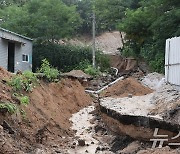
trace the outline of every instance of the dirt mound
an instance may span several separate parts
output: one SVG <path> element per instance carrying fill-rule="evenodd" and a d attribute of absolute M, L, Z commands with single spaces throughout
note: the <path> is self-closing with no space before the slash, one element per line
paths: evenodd
<path fill-rule="evenodd" d="M 74 132 L 70 129 L 71 123 L 69 120 L 73 113 L 77 112 L 81 109 L 89 105 L 92 101 L 90 96 L 86 94 L 84 89 L 78 80 L 63 79 L 58 83 L 51 83 L 49 84 L 42 82 L 34 89 L 31 94 L 25 93 L 25 95 L 29 95 L 30 100 L 30 104 L 23 108 L 26 114 L 22 116 L 18 114 L 15 114 L 11 116 L 0 116 L 0 125 L 4 126 L 3 125 L 4 120 L 7 121 L 8 125 L 14 130 L 14 134 L 10 135 L 9 133 L 6 139 L 14 148 L 22 151 L 26 153 L 32 152 L 32 151 L 36 150 L 39 144 L 48 148 L 52 148 L 56 149 L 67 145 L 66 143 L 70 141 L 67 136 L 72 136 Z M 3 93 L 11 99 L 13 92 L 9 88 L 9 93 L 6 88 Z M 3 83 L 0 85 L 5 86 Z M 53 150 L 50 151 L 53 153 Z M 14 137 L 15 135 L 15 141 Z"/>
<path fill-rule="evenodd" d="M 134 96 L 140 96 L 148 94 L 153 92 L 152 90 L 144 86 L 135 79 L 133 78 L 127 78 L 127 79 L 120 81 L 115 84 L 106 90 L 101 94 L 101 97 L 126 97 L 130 94 L 132 94 Z"/>

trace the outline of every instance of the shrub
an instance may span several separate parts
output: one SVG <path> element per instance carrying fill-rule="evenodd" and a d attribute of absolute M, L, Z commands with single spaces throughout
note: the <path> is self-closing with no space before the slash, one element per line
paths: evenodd
<path fill-rule="evenodd" d="M 9 83 L 13 88 L 14 91 L 19 91 L 24 90 L 28 92 L 32 91 L 32 90 L 38 82 L 38 80 L 36 76 L 34 75 L 35 74 L 29 71 L 25 71 L 22 75 L 20 74 L 14 76 L 9 82 Z"/>
<path fill-rule="evenodd" d="M 17 110 L 17 106 L 14 104 L 7 102 L 9 103 L 0 103 L 0 109 L 7 110 L 7 112 L 9 112 L 11 114 L 15 113 Z"/>
<path fill-rule="evenodd" d="M 85 69 L 84 68 L 84 72 L 88 74 L 93 76 L 97 76 L 100 75 L 100 71 L 98 69 L 94 68 L 90 65 Z"/>
<path fill-rule="evenodd" d="M 28 96 L 25 96 L 22 94 L 13 93 L 13 97 L 14 97 L 19 100 L 20 104 L 23 105 L 28 105 L 30 101 Z"/>
<path fill-rule="evenodd" d="M 39 72 L 44 74 L 45 78 L 49 81 L 55 81 L 53 80 L 58 79 L 59 75 L 59 71 L 51 66 L 49 62 L 48 63 L 47 59 L 43 59 L 42 62 Z"/>
<path fill-rule="evenodd" d="M 77 65 L 75 69 L 78 70 L 83 70 L 83 71 L 90 65 L 91 65 L 90 61 L 89 60 L 85 60 L 83 61 L 82 61 Z"/>
<path fill-rule="evenodd" d="M 23 105 L 28 105 L 29 103 L 29 97 L 27 96 L 23 96 L 18 99 L 20 99 L 20 103 Z"/>
<path fill-rule="evenodd" d="M 42 43 L 38 43 L 38 42 L 34 44 L 33 55 L 33 70 L 34 72 L 39 68 L 41 67 L 41 61 L 46 58 L 50 63 L 52 65 L 63 72 L 67 72 L 77 68 L 80 66 L 78 65 L 89 63 L 88 65 L 92 64 L 92 48 L 88 47 L 84 47 L 69 45 L 60 45 L 53 43 L 46 43 L 48 42 Z M 96 60 L 97 66 L 99 66 L 101 71 L 106 70 L 109 65 L 109 61 L 106 55 L 102 54 L 103 53 L 98 50 L 96 52 Z"/>
<path fill-rule="evenodd" d="M 20 75 L 16 75 L 18 76 L 15 76 L 11 79 L 9 83 L 13 88 L 14 91 L 19 91 L 23 89 L 22 87 L 23 87 L 22 77 Z"/>

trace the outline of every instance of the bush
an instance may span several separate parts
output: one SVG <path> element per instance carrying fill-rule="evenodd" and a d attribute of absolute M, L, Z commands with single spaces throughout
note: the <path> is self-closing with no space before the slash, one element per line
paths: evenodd
<path fill-rule="evenodd" d="M 14 104 L 7 102 L 9 103 L 0 103 L 0 109 L 3 110 L 7 110 L 7 112 L 9 112 L 11 114 L 15 113 L 17 110 L 17 106 Z"/>
<path fill-rule="evenodd" d="M 88 74 L 93 76 L 97 76 L 100 75 L 100 71 L 99 70 L 92 67 L 92 65 L 89 65 L 85 70 L 84 68 L 84 72 Z"/>
<path fill-rule="evenodd" d="M 43 59 L 47 59 L 52 66 L 63 72 L 67 72 L 77 68 L 80 67 L 78 66 L 86 63 L 91 64 L 92 64 L 92 49 L 89 47 L 84 47 L 69 45 L 59 45 L 54 43 L 46 42 L 44 43 L 36 43 L 34 44 L 33 55 L 33 71 L 36 72 L 38 68 L 42 67 L 41 66 L 41 62 Z M 97 66 L 98 66 L 103 70 L 104 70 L 108 69 L 109 65 L 109 59 L 99 51 L 96 51 L 96 58 Z"/>
<path fill-rule="evenodd" d="M 9 83 L 13 88 L 14 91 L 19 91 L 24 90 L 28 92 L 32 91 L 32 90 L 38 82 L 38 80 L 36 76 L 34 75 L 35 74 L 29 71 L 25 71 L 24 73 L 15 75 L 9 82 Z"/>
<path fill-rule="evenodd" d="M 49 62 L 48 63 L 47 59 L 43 59 L 42 62 L 39 72 L 44 74 L 45 78 L 49 81 L 55 81 L 53 80 L 58 79 L 59 75 L 59 71 L 51 66 Z"/>
<path fill-rule="evenodd" d="M 28 105 L 30 101 L 28 96 L 23 96 L 25 95 L 21 94 L 14 93 L 13 96 L 14 97 L 19 100 L 20 104 L 23 105 Z"/>
<path fill-rule="evenodd" d="M 23 89 L 22 86 L 23 88 L 23 84 L 22 77 L 20 75 L 16 75 L 18 76 L 15 76 L 11 79 L 9 83 L 13 88 L 14 91 L 19 91 Z"/>

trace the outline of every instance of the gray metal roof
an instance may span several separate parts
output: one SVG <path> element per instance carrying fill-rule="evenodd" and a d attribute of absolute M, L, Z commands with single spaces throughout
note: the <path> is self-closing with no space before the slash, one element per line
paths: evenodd
<path fill-rule="evenodd" d="M 34 40 L 30 38 L 16 33 L 5 29 L 0 27 L 0 31 L 1 30 L 5 32 L 10 33 L 19 37 L 23 38 L 27 40 L 33 41 Z"/>

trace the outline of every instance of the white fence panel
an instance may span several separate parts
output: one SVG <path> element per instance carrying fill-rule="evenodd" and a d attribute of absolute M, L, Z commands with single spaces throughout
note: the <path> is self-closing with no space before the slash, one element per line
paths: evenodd
<path fill-rule="evenodd" d="M 166 47 L 165 64 L 165 73 L 166 81 L 173 85 L 174 85 L 180 88 L 180 37 L 173 37 L 175 38 L 167 39 L 166 42 Z"/>

